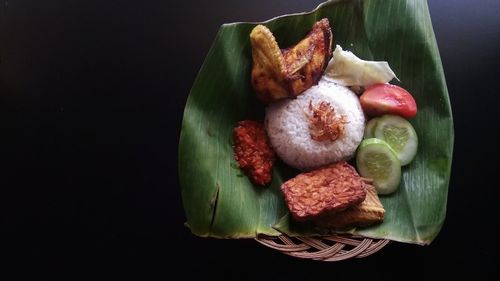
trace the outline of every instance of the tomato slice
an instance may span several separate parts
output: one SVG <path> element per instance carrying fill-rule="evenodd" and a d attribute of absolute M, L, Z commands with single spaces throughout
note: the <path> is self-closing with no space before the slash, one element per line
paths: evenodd
<path fill-rule="evenodd" d="M 394 114 L 406 118 L 411 118 L 415 116 L 417 112 L 417 105 L 412 95 L 407 91 L 399 86 L 388 84 L 376 84 L 366 89 L 360 97 L 360 102 L 365 114 L 371 117 L 375 117 L 387 114 Z"/>

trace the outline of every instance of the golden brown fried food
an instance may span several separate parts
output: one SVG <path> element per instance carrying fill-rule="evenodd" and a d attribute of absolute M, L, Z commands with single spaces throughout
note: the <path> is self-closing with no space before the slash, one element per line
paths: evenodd
<path fill-rule="evenodd" d="M 293 97 L 297 96 L 305 90 L 316 84 L 319 80 L 331 57 L 332 53 L 332 33 L 330 28 L 328 19 L 324 18 L 314 24 L 310 33 L 296 45 L 290 48 L 283 50 L 283 53 L 290 77 L 292 77 L 291 84 L 291 92 Z"/>
<path fill-rule="evenodd" d="M 327 214 L 319 218 L 315 221 L 317 225 L 324 227 L 331 228 L 343 229 L 351 227 L 363 227 L 383 222 L 385 213 L 385 210 L 377 194 L 375 187 L 371 185 L 367 185 L 367 193 L 364 201 L 345 210 L 334 214 Z"/>
<path fill-rule="evenodd" d="M 285 182 L 281 187 L 286 202 L 293 218 L 299 221 L 310 220 L 329 214 L 336 213 L 365 200 L 366 192 L 366 184 L 353 167 L 345 162 L 339 162 L 324 168 L 301 174 Z"/>
<path fill-rule="evenodd" d="M 235 158 L 239 165 L 239 167 L 246 171 L 246 172 L 253 182 L 260 185 L 267 185 L 271 180 L 272 167 L 275 160 L 275 153 L 272 148 L 268 137 L 265 131 L 263 124 L 259 122 L 250 120 L 239 121 L 238 128 L 237 126 L 233 131 Z"/>
<path fill-rule="evenodd" d="M 254 28 L 250 35 L 250 39 L 252 47 L 253 66 L 251 74 L 251 83 L 259 99 L 266 103 L 289 97 L 294 98 L 304 91 L 317 83 L 331 56 L 332 52 L 332 35 L 328 19 L 325 18 L 315 23 L 312 29 L 307 36 L 294 46 L 283 50 L 280 49 L 275 38 L 269 29 L 263 25 L 259 25 Z"/>

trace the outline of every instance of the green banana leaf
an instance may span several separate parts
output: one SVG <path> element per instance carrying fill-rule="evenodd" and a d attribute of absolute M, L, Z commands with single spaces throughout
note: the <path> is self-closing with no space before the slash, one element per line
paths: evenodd
<path fill-rule="evenodd" d="M 330 1 L 322 4 L 312 12 L 279 17 L 263 23 L 272 30 L 281 48 L 296 44 L 307 33 L 315 22 L 325 17 L 329 19 L 335 42 L 364 60 L 387 60 L 400 80 L 399 84 L 414 95 L 419 109 L 417 116 L 411 120 L 419 137 L 419 151 L 413 162 L 403 168 L 403 177 L 398 191 L 389 196 L 380 197 L 387 213 L 384 222 L 376 226 L 360 229 L 354 229 L 350 232 L 368 237 L 389 239 L 409 243 L 428 244 L 438 235 L 445 218 L 448 187 L 451 166 L 454 134 L 452 115 L 443 71 L 426 0 L 368 0 L 364 1 Z M 325 234 L 304 225 L 298 225 L 288 219 L 288 212 L 279 189 L 282 183 L 298 173 L 279 161 L 274 168 L 272 183 L 267 187 L 254 186 L 238 167 L 233 156 L 232 131 L 239 120 L 248 119 L 264 120 L 264 106 L 257 101 L 250 84 L 250 73 L 252 62 L 249 35 L 256 23 L 235 23 L 222 25 L 192 88 L 185 108 L 179 144 L 179 176 L 187 224 L 193 234 L 206 237 L 229 238 L 252 238 L 259 234 L 278 235 L 282 232 L 292 235 L 318 235 Z"/>

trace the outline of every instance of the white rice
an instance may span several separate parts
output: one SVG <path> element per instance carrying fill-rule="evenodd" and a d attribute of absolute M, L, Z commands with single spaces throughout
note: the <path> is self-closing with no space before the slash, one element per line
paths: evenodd
<path fill-rule="evenodd" d="M 363 137 L 365 122 L 365 117 L 359 102 L 359 98 L 350 90 L 346 87 L 338 85 L 332 82 L 321 80 L 318 84 L 307 90 L 295 99 L 290 99 L 274 103 L 266 108 L 266 128 L 272 145 L 278 156 L 287 164 L 301 170 L 311 170 L 335 162 L 351 158 L 354 154 Z M 348 122 L 344 128 L 344 132 L 341 137 L 334 141 L 316 141 L 311 138 L 309 130 L 309 121 L 307 115 L 312 115 L 309 105 L 311 100 L 314 106 L 325 100 L 332 106 L 337 117 L 345 116 Z"/>

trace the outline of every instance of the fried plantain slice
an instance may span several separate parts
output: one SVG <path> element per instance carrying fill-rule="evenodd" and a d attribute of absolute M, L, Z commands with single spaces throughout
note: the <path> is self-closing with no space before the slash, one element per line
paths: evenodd
<path fill-rule="evenodd" d="M 251 82 L 258 98 L 262 101 L 266 103 L 289 97 L 293 98 L 299 95 L 304 91 L 317 83 L 331 56 L 332 52 L 332 35 L 328 20 L 325 18 L 315 23 L 311 31 L 299 42 L 295 45 L 286 49 L 280 49 L 272 32 L 266 27 L 262 25 L 256 26 L 250 34 L 250 40 L 252 47 L 252 51 L 253 65 L 251 75 Z"/>
<path fill-rule="evenodd" d="M 288 91 L 284 86 L 286 85 L 287 71 L 285 64 L 285 60 L 274 36 L 268 28 L 262 25 L 257 25 L 252 31 L 250 35 L 252 50 L 253 66 L 251 75 L 252 77 L 252 85 L 256 92 L 258 98 L 267 103 L 270 101 L 288 97 Z"/>

